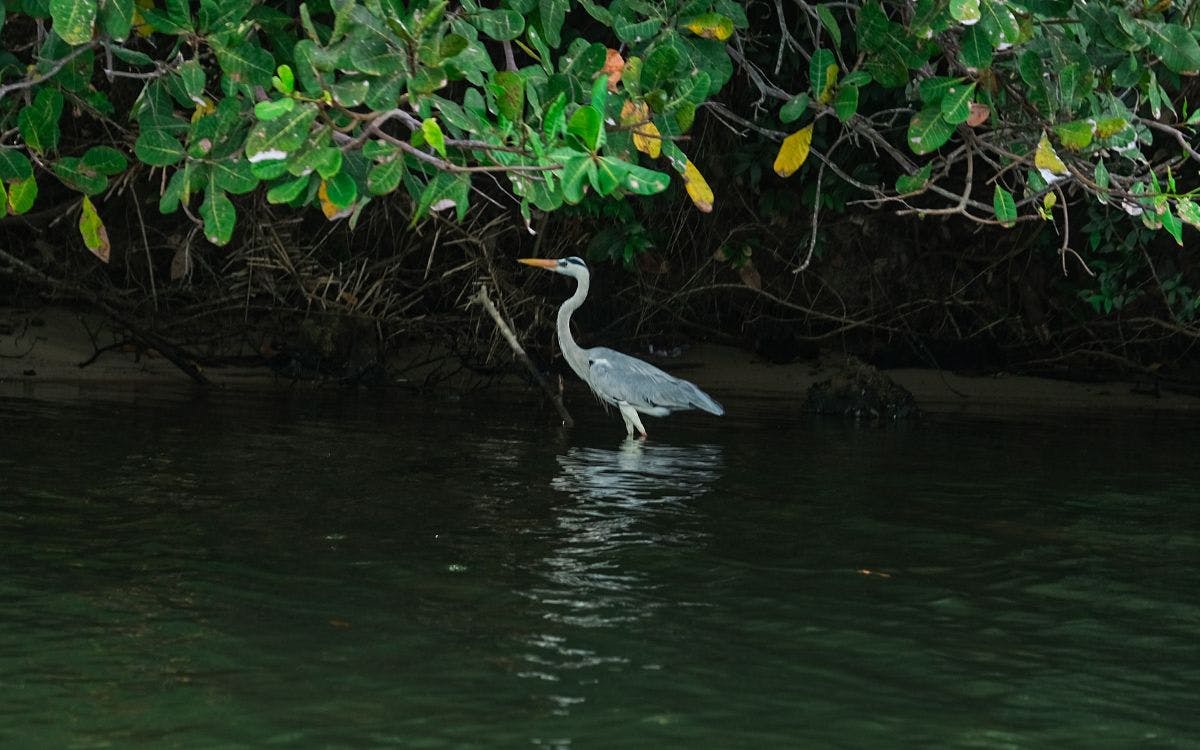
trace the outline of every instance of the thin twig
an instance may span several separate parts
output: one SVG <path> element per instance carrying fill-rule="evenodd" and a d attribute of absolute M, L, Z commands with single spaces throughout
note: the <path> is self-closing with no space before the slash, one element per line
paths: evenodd
<path fill-rule="evenodd" d="M 490 298 L 485 284 L 480 284 L 478 291 L 470 300 L 471 303 L 478 303 L 486 310 L 493 320 L 501 334 L 507 342 L 517 358 L 526 368 L 553 404 L 564 424 L 568 427 L 574 426 L 574 421 L 564 405 L 560 394 L 555 391 L 526 353 L 514 333 L 504 320 Z"/>

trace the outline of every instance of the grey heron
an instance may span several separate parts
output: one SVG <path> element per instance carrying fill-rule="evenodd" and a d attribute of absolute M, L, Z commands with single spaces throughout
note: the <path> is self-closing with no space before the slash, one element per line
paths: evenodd
<path fill-rule="evenodd" d="M 638 413 L 658 417 L 666 416 L 675 411 L 698 409 L 720 416 L 724 414 L 723 407 L 691 382 L 677 378 L 650 364 L 634 357 L 603 347 L 584 349 L 577 344 L 571 332 L 570 317 L 583 303 L 589 291 L 590 273 L 584 261 L 576 256 L 559 259 L 519 259 L 520 263 L 553 271 L 574 278 L 578 284 L 574 294 L 563 303 L 557 314 L 557 332 L 560 349 L 571 368 L 604 403 L 618 406 L 629 436 L 633 436 L 635 428 L 645 439 L 646 431 Z"/>

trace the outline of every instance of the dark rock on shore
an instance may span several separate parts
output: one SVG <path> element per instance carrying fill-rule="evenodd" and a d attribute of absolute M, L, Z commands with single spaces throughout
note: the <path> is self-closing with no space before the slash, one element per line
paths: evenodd
<path fill-rule="evenodd" d="M 848 358 L 838 373 L 832 377 L 818 382 L 809 387 L 804 404 L 804 410 L 812 413 L 849 416 L 861 418 L 898 420 L 919 417 L 920 410 L 913 395 L 876 368 L 853 358 Z"/>

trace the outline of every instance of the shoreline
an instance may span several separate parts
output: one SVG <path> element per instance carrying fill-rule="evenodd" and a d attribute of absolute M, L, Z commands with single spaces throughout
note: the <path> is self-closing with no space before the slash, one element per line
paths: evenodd
<path fill-rule="evenodd" d="M 0 395 L 42 397 L 58 392 L 64 397 L 95 390 L 203 390 L 158 352 L 127 346 L 104 351 L 85 367 L 79 365 L 95 355 L 96 345 L 107 346 L 113 342 L 101 340 L 99 318 L 90 318 L 63 308 L 47 307 L 34 310 L 0 308 Z M 881 371 L 912 394 L 923 413 L 933 415 L 1025 416 L 1050 415 L 1147 417 L 1200 414 L 1200 396 L 1169 391 L 1146 379 L 1085 383 L 1041 377 L 1002 374 L 979 376 L 929 369 L 905 368 Z M 774 365 L 749 352 L 720 345 L 698 344 L 676 357 L 663 358 L 630 351 L 680 377 L 692 380 L 720 401 L 771 402 L 771 409 L 783 414 L 800 414 L 807 388 L 840 372 L 836 357 Z M 347 388 L 330 380 L 290 380 L 262 365 L 206 367 L 216 391 L 248 395 L 289 391 L 320 392 Z M 489 385 L 493 390 L 525 392 L 541 400 L 537 387 L 525 383 L 514 363 L 513 374 Z M 430 358 L 427 345 L 396 353 L 391 362 L 400 365 Z M 410 366 L 409 378 L 379 388 L 415 389 L 428 372 Z M 585 391 L 572 382 L 566 382 L 567 393 L 576 403 Z M 448 392 L 456 390 L 453 384 L 445 385 Z"/>

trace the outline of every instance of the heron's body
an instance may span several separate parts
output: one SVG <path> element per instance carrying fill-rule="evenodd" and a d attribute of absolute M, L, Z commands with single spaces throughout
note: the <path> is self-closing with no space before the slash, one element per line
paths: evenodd
<path fill-rule="evenodd" d="M 559 260 L 524 259 L 520 262 L 571 276 L 577 280 L 576 292 L 559 308 L 557 323 L 559 345 L 568 364 L 603 402 L 618 406 L 629 435 L 633 435 L 635 430 L 645 438 L 646 432 L 639 414 L 662 417 L 675 411 L 698 409 L 720 416 L 724 413 L 723 407 L 691 382 L 677 378 L 642 360 L 605 347 L 585 349 L 576 344 L 570 328 L 571 314 L 583 304 L 589 289 L 590 276 L 586 266 L 580 258 L 573 257 Z"/>

